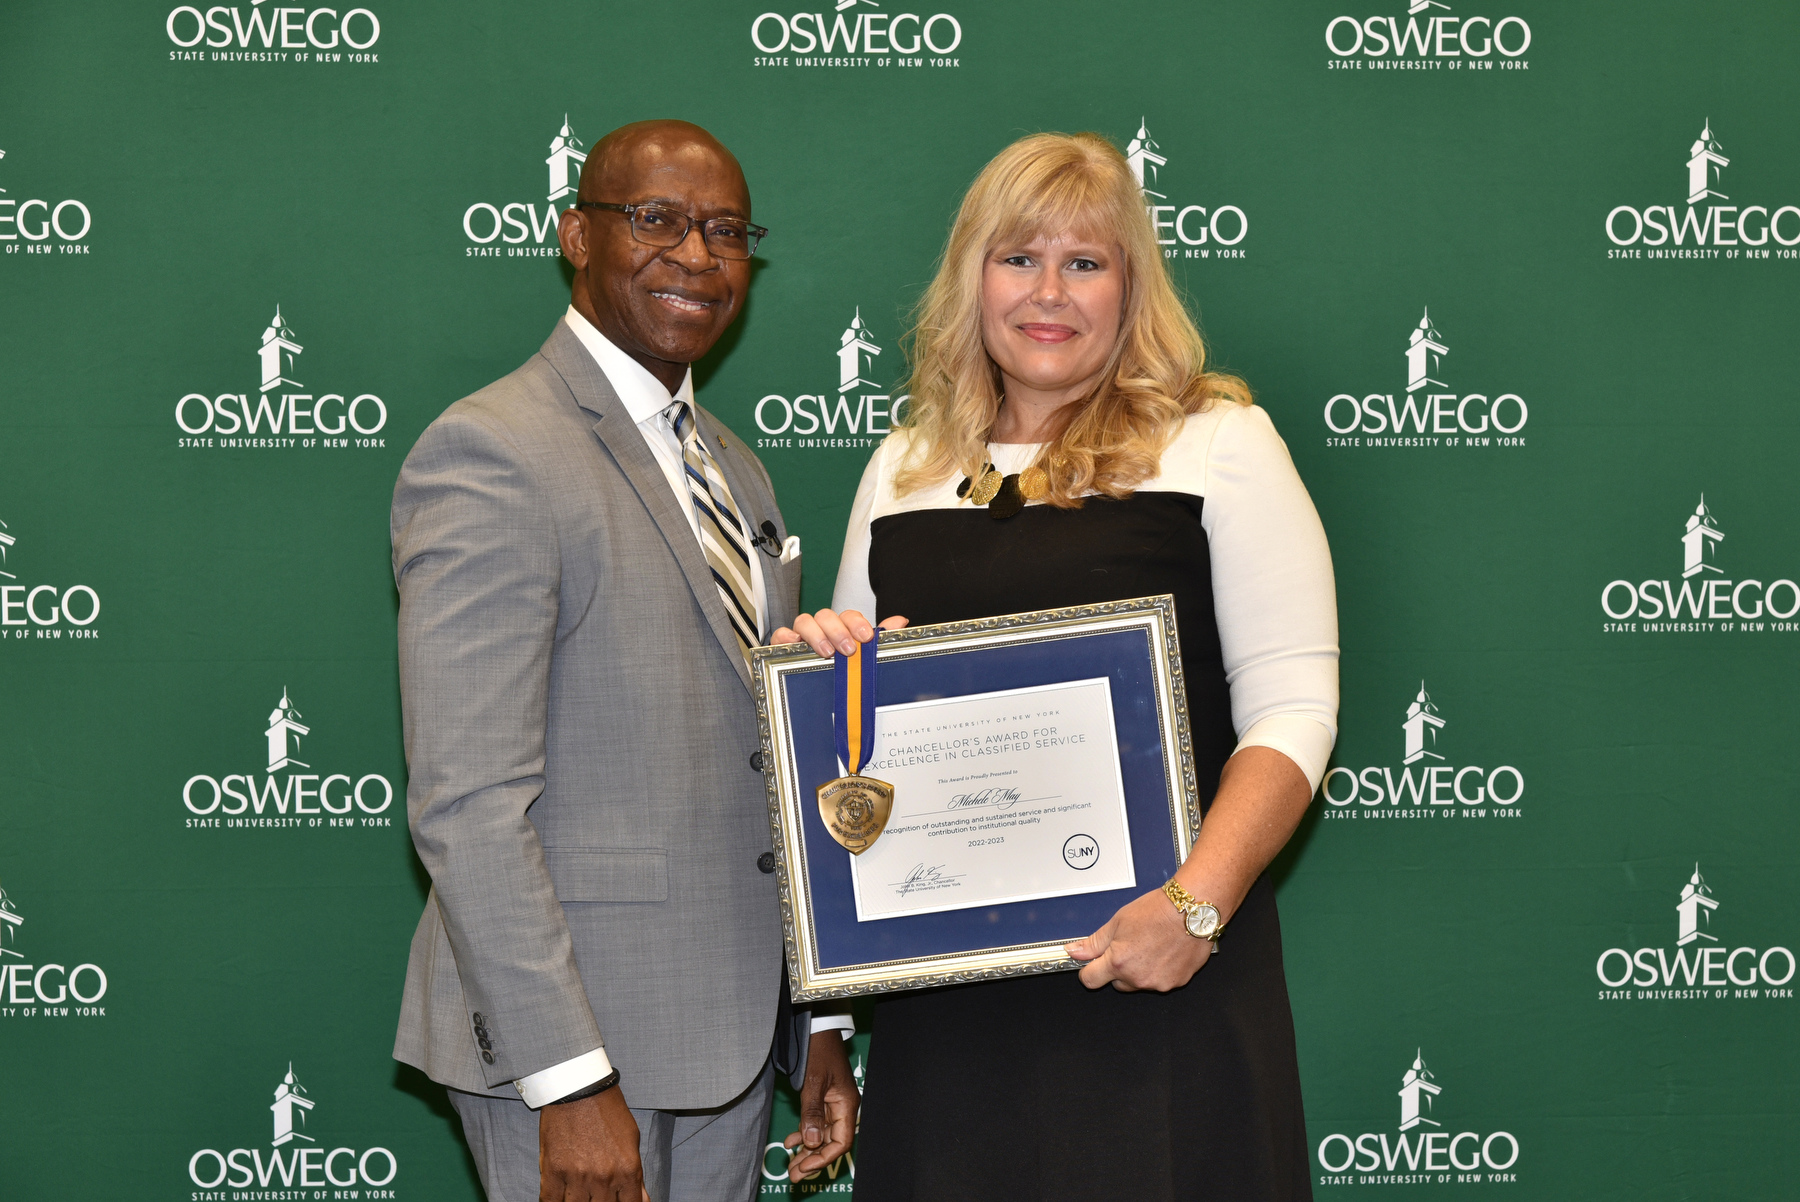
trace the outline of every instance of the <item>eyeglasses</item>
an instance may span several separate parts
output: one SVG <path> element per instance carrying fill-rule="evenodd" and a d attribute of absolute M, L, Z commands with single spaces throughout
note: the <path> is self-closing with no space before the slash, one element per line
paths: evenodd
<path fill-rule="evenodd" d="M 619 212 L 627 215 L 634 240 L 642 244 L 666 248 L 680 246 L 697 222 L 689 215 L 665 206 L 654 204 L 620 204 L 590 201 L 577 203 L 575 207 Z M 704 245 L 716 258 L 732 260 L 745 260 L 753 256 L 761 239 L 768 234 L 767 229 L 737 218 L 715 217 L 700 223 Z"/>

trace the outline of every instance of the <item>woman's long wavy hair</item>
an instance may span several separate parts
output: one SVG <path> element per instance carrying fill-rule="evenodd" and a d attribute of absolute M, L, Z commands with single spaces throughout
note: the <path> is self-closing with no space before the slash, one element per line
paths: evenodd
<path fill-rule="evenodd" d="M 1084 495 L 1127 496 L 1135 486 L 1157 475 L 1161 454 L 1187 414 L 1205 410 L 1217 401 L 1251 404 L 1249 387 L 1235 376 L 1205 371 L 1205 343 L 1168 276 L 1136 179 L 1123 155 L 1099 134 L 1043 134 L 1026 137 L 1007 147 L 982 170 L 963 199 L 935 277 L 919 301 L 908 340 L 913 371 L 906 388 L 911 395 L 903 425 L 913 430 L 912 451 L 896 475 L 895 490 L 901 495 L 958 474 L 973 476 L 987 463 L 987 446 L 1002 398 L 1002 374 L 984 348 L 980 304 L 984 263 L 994 250 L 1072 231 L 1110 243 L 1121 249 L 1126 287 L 1119 338 L 1090 395 L 1067 406 L 1064 426 L 1036 461 L 1050 476 L 1049 505 L 1078 508 Z"/>

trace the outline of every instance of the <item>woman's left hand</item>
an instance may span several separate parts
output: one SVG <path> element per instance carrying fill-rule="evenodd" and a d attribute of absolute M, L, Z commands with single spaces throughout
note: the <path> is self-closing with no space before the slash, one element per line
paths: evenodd
<path fill-rule="evenodd" d="M 1065 951 L 1074 959 L 1087 962 L 1078 974 L 1085 987 L 1096 990 L 1110 983 L 1120 991 L 1150 990 L 1164 992 L 1184 986 L 1206 962 L 1215 946 L 1210 941 L 1188 935 L 1181 915 L 1161 890 L 1145 894 L 1120 909 L 1108 923 L 1090 936 L 1066 945 Z"/>

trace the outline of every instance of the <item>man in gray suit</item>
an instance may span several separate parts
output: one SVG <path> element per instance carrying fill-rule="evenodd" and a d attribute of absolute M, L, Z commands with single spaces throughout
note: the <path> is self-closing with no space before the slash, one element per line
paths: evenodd
<path fill-rule="evenodd" d="M 796 1177 L 821 1168 L 849 1145 L 859 1101 L 843 1047 L 845 1019 L 814 1022 L 787 1007 L 780 922 L 746 651 L 795 618 L 801 569 L 762 466 L 744 444 L 693 403 L 690 365 L 712 347 L 742 306 L 758 237 L 739 164 L 706 130 L 665 120 L 622 127 L 594 146 L 558 236 L 575 273 L 571 307 L 538 353 L 514 373 L 453 405 L 424 432 L 403 466 L 391 512 L 412 834 L 433 886 L 412 944 L 395 1055 L 448 1087 L 491 1202 L 717 1202 L 755 1195 L 777 1072 L 788 1072 L 804 1096 Z"/>

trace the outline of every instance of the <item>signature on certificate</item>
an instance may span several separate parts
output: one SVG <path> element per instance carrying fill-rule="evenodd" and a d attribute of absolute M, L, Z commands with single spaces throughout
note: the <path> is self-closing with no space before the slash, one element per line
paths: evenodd
<path fill-rule="evenodd" d="M 942 871 L 945 865 L 928 865 L 920 863 L 909 870 L 904 879 L 891 885 L 903 898 L 914 893 L 955 886 L 963 874 L 947 874 Z"/>
<path fill-rule="evenodd" d="M 991 787 L 975 792 L 960 794 L 950 799 L 947 808 L 951 810 L 986 807 L 1002 811 L 1010 809 L 1022 800 L 1021 792 L 1017 789 L 1000 787 Z"/>

